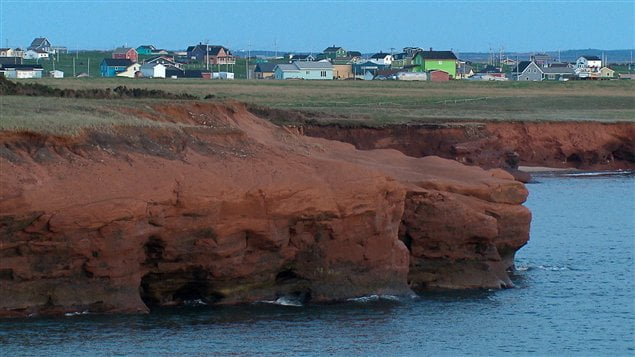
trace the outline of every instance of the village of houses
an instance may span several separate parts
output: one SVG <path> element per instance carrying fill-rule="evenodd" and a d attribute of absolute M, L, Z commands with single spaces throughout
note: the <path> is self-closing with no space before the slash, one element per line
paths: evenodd
<path fill-rule="evenodd" d="M 620 78 L 613 69 L 609 68 L 600 57 L 588 55 L 580 56 L 574 63 L 560 62 L 545 54 L 535 54 L 523 60 L 504 58 L 475 70 L 473 63 L 459 59 L 453 51 L 408 46 L 398 53 L 381 52 L 366 55 L 334 45 L 326 48 L 319 54 L 286 54 L 282 56 L 245 56 L 246 78 L 264 80 L 385 80 L 420 81 L 478 80 L 485 81 L 562 81 L 584 79 L 616 79 Z M 169 51 L 149 45 L 141 45 L 137 47 L 120 47 L 111 52 L 104 52 L 104 58 L 100 60 L 99 73 L 76 72 L 73 64 L 73 73 L 65 73 L 58 69 L 45 70 L 43 64 L 52 63 L 53 68 L 61 53 L 68 55 L 68 48 L 61 46 L 53 46 L 46 37 L 38 37 L 24 50 L 20 48 L 0 48 L 0 74 L 7 78 L 121 77 L 136 78 L 191 78 L 231 80 L 235 78 L 234 73 L 237 58 L 230 49 L 220 45 L 199 44 L 191 45 L 182 51 Z"/>

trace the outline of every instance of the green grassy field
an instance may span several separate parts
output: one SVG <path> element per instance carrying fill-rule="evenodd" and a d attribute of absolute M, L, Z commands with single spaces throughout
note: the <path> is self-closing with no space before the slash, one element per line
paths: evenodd
<path fill-rule="evenodd" d="M 0 101 L 2 116 L 0 123 L 0 131 L 25 131 L 58 135 L 74 135 L 80 133 L 82 129 L 97 129 L 103 131 L 115 126 L 132 127 L 177 127 L 182 125 L 160 122 L 132 117 L 126 114 L 126 110 L 133 109 L 141 109 L 152 112 L 152 105 L 157 103 L 157 100 L 132 100 L 110 101 L 106 106 L 104 100 L 43 97 L 1 96 Z"/>
<path fill-rule="evenodd" d="M 481 82 L 453 81 L 445 83 L 384 81 L 291 81 L 257 80 L 215 81 L 196 79 L 183 80 L 157 79 L 100 78 L 96 79 L 51 79 L 27 80 L 62 88 L 84 89 L 93 88 L 112 88 L 122 85 L 132 88 L 160 89 L 168 92 L 193 94 L 201 98 L 212 94 L 215 100 L 235 100 L 280 109 L 291 109 L 317 113 L 316 117 L 325 122 L 334 121 L 372 125 L 380 125 L 437 121 L 471 121 L 492 120 L 515 121 L 526 120 L 559 121 L 575 120 L 584 121 L 635 121 L 635 81 L 513 82 Z M 112 99 L 103 105 L 113 105 Z M 33 97 L 32 101 L 41 100 Z"/>

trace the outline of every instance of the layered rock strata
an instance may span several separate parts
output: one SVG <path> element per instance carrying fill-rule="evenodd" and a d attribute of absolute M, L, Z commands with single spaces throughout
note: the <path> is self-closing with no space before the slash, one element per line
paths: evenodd
<path fill-rule="evenodd" d="M 490 168 L 516 169 L 519 165 L 594 170 L 635 169 L 635 123 L 629 122 L 606 123 L 598 122 L 467 122 L 394 125 L 379 128 L 365 127 L 341 127 L 337 125 L 305 125 L 303 129 L 306 135 L 351 143 L 359 149 L 365 150 L 389 148 L 398 150 L 410 156 L 419 157 L 434 155 L 458 161 L 466 164 Z"/>
<path fill-rule="evenodd" d="M 304 301 L 324 302 L 371 294 L 403 295 L 422 289 L 498 288 L 512 285 L 506 272 L 513 264 L 514 253 L 528 241 L 530 213 L 522 204 L 528 195 L 524 186 L 502 170 L 486 170 L 435 157 L 411 158 L 395 150 L 359 151 L 349 144 L 304 136 L 292 129 L 278 127 L 251 114 L 241 104 L 179 103 L 131 113 L 143 119 L 179 124 L 162 128 L 112 128 L 107 131 L 93 130 L 72 138 L 9 132 L 0 134 L 0 316 L 21 316 L 75 312 L 147 312 L 150 308 L 196 301 L 212 304 L 232 304 L 291 297 Z"/>

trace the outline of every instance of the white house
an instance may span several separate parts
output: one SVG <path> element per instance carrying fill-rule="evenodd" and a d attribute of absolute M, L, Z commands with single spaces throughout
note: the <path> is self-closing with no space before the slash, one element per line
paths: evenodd
<path fill-rule="evenodd" d="M 51 70 L 53 71 L 49 71 L 49 77 L 56 78 L 64 78 L 64 72 L 59 70 Z"/>
<path fill-rule="evenodd" d="M 377 64 L 384 65 L 391 65 L 393 60 L 393 56 L 390 54 L 381 52 L 375 54 L 371 56 L 370 61 Z"/>
<path fill-rule="evenodd" d="M 126 68 L 126 69 L 120 72 L 117 72 L 116 75 L 118 77 L 135 78 L 136 74 L 140 71 L 141 67 L 141 64 L 137 63 L 133 63 L 127 67 Z"/>
<path fill-rule="evenodd" d="M 145 64 L 141 65 L 140 69 L 143 76 L 143 77 L 150 78 L 165 78 L 166 76 L 166 66 L 162 64 L 158 63 L 147 63 L 149 64 Z"/>
<path fill-rule="evenodd" d="M 585 69 L 591 71 L 599 71 L 599 70 L 602 66 L 602 61 L 599 57 L 595 56 L 582 56 L 577 59 L 576 64 L 576 68 L 581 69 Z"/>
<path fill-rule="evenodd" d="M 24 52 L 23 57 L 25 59 L 38 59 L 49 58 L 49 53 L 45 51 L 41 50 L 28 50 Z"/>
<path fill-rule="evenodd" d="M 15 78 L 19 79 L 28 78 L 42 78 L 43 69 L 41 65 L 26 65 L 18 64 L 12 65 L 9 64 L 0 66 L 0 74 L 7 78 Z"/>

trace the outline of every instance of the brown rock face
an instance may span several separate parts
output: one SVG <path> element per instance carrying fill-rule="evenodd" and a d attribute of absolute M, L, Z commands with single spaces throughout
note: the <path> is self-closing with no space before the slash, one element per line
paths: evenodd
<path fill-rule="evenodd" d="M 25 316 L 31 314 L 56 314 L 74 311 L 109 312 L 146 312 L 150 307 L 180 304 L 193 299 L 212 304 L 235 304 L 290 296 L 305 301 L 323 302 L 370 294 L 409 294 L 411 289 L 497 287 L 511 285 L 505 270 L 513 265 L 513 253 L 528 241 L 530 214 L 521 204 L 528 194 L 523 185 L 501 170 L 486 171 L 435 157 L 413 159 L 393 150 L 358 151 L 348 144 L 303 136 L 293 130 L 277 127 L 248 113 L 240 104 L 190 104 L 159 105 L 150 113 L 134 113 L 147 119 L 183 124 L 179 129 L 115 128 L 108 133 L 92 132 L 73 138 L 3 133 L 0 157 L 0 316 Z"/>
<path fill-rule="evenodd" d="M 434 155 L 455 160 L 470 165 L 476 165 L 486 168 L 497 168 L 514 169 L 521 165 L 600 170 L 635 169 L 635 123 L 567 122 L 515 122 L 461 123 L 452 123 L 391 126 L 384 128 L 342 128 L 335 126 L 307 126 L 303 129 L 306 135 L 348 142 L 363 150 L 390 148 L 398 150 L 410 156 L 419 157 Z"/>

